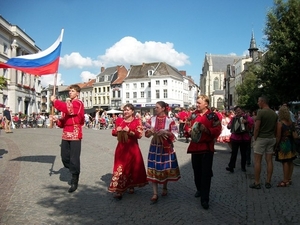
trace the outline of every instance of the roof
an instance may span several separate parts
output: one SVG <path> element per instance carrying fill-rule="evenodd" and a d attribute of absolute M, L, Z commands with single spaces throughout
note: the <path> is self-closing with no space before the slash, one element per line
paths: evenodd
<path fill-rule="evenodd" d="M 117 71 L 118 66 L 113 66 L 115 67 L 109 67 L 104 70 L 104 71 L 97 75 L 98 78 L 99 76 L 99 80 L 97 81 L 101 82 L 105 82 L 105 76 L 107 75 L 108 77 L 106 81 L 112 81 L 113 77 L 113 76 Z"/>
<path fill-rule="evenodd" d="M 212 64 L 213 68 L 213 72 L 225 72 L 228 64 L 232 64 L 237 60 L 245 57 L 241 56 L 237 56 L 225 55 L 206 55 L 206 59 L 209 64 Z"/>
<path fill-rule="evenodd" d="M 96 79 L 91 79 L 87 82 L 84 82 L 81 88 L 81 89 L 86 88 L 94 87 L 93 86 L 94 82 L 95 84 Z"/>
<path fill-rule="evenodd" d="M 171 66 L 164 62 L 155 62 L 153 63 L 144 63 L 140 65 L 135 65 L 131 66 L 130 70 L 127 77 L 126 76 L 125 80 L 132 79 L 148 78 L 149 76 L 149 71 L 152 71 L 152 76 L 161 76 L 170 75 L 180 78 L 178 79 L 183 79 L 182 76 L 182 74 L 175 68 Z"/>

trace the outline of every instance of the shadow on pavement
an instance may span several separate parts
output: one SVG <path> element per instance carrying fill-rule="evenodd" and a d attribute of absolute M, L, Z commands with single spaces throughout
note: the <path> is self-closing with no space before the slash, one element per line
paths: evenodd
<path fill-rule="evenodd" d="M 2 158 L 4 154 L 7 154 L 8 152 L 8 151 L 4 149 L 0 149 L 0 158 Z"/>
<path fill-rule="evenodd" d="M 57 175 L 57 174 L 61 175 L 59 177 L 60 181 L 67 182 L 69 183 L 71 179 L 72 175 L 71 177 L 71 174 L 67 168 L 64 167 L 62 168 L 57 171 L 51 170 L 50 168 L 50 172 L 51 176 L 52 174 Z"/>

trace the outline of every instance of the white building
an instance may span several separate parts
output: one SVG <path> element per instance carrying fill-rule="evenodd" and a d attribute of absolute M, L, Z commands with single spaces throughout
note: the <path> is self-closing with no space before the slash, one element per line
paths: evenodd
<path fill-rule="evenodd" d="M 39 114 L 41 107 L 41 85 L 40 78 L 14 69 L 0 69 L 0 75 L 8 79 L 9 79 L 6 87 L 2 90 L 0 90 L 0 102 L 6 106 L 10 107 L 13 113 L 18 113 L 20 112 L 28 115 L 34 112 Z M 40 50 L 35 44 L 34 40 L 30 37 L 22 30 L 16 25 L 12 25 L 2 17 L 0 15 L 0 62 L 5 62 L 9 59 L 13 57 L 29 54 L 33 54 L 39 52 Z M 0 112 L 4 111 L 0 107 Z"/>
<path fill-rule="evenodd" d="M 93 108 L 93 86 L 96 80 L 97 79 L 90 79 L 89 81 L 82 84 L 80 84 L 81 88 L 81 90 L 80 94 L 79 99 L 83 102 L 84 106 L 86 112 L 91 109 L 92 113 L 94 111 Z"/>
<path fill-rule="evenodd" d="M 141 65 L 135 65 L 131 67 L 122 85 L 123 96 L 122 101 L 123 104 L 129 103 L 133 103 L 136 108 L 142 112 L 147 111 L 153 113 L 153 109 L 157 101 L 165 101 L 171 108 L 182 107 L 188 107 L 191 105 L 195 104 L 194 98 L 195 94 L 190 92 L 195 90 L 189 86 L 196 86 L 194 85 L 190 85 L 192 79 L 184 75 L 175 68 L 163 62 L 157 62 L 153 63 L 144 63 Z"/>

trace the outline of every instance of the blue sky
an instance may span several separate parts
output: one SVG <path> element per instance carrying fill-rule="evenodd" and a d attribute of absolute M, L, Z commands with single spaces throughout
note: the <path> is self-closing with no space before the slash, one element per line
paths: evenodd
<path fill-rule="evenodd" d="M 1 0 L 0 14 L 12 25 L 17 25 L 27 33 L 35 42 L 38 47 L 44 50 L 54 43 L 63 27 L 64 33 L 58 79 L 58 84 L 62 83 L 66 85 L 86 81 L 100 73 L 101 66 L 108 67 L 118 65 L 125 65 L 127 69 L 131 65 L 138 65 L 143 63 L 164 61 L 180 70 L 185 70 L 188 75 L 192 76 L 198 85 L 205 53 L 223 55 L 234 54 L 240 56 L 247 54 L 250 43 L 251 35 L 253 29 L 258 48 L 264 49 L 264 30 L 266 22 L 266 14 L 274 5 L 273 0 L 256 0 L 252 1 L 242 0 L 129 0 L 43 0 Z M 42 76 L 42 85 L 53 83 L 53 76 Z"/>

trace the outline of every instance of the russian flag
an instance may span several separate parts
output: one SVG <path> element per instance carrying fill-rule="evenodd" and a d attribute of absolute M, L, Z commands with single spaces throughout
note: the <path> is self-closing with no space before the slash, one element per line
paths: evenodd
<path fill-rule="evenodd" d="M 42 75 L 53 74 L 58 72 L 58 68 L 61 48 L 64 29 L 63 28 L 60 35 L 54 44 L 47 49 L 43 51 L 39 52 L 35 54 L 24 55 L 12 58 L 11 58 L 5 63 L 0 63 L 0 68 L 11 68 L 35 75 Z"/>

